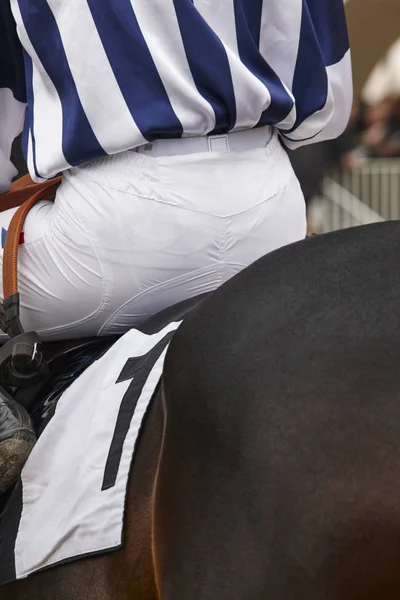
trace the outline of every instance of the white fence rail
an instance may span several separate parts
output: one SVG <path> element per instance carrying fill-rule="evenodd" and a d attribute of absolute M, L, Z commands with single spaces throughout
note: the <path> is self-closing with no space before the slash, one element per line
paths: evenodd
<path fill-rule="evenodd" d="M 400 159 L 384 160 L 379 159 L 370 161 L 360 168 L 351 172 L 339 171 L 334 172 L 325 178 L 324 187 L 324 195 L 314 206 L 311 212 L 315 214 L 320 229 L 324 232 L 386 220 L 400 219 Z"/>

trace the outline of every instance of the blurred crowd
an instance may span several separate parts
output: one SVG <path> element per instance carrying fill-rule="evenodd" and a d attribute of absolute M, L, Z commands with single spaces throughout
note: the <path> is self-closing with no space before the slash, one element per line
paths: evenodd
<path fill-rule="evenodd" d="M 357 157 L 366 158 L 391 158 L 395 157 L 400 158 L 400 97 L 389 97 L 374 105 L 369 105 L 362 103 L 354 107 L 353 112 L 346 135 L 352 137 L 353 152 L 355 149 Z M 352 160 L 348 164 L 345 157 L 343 168 L 352 167 Z"/>

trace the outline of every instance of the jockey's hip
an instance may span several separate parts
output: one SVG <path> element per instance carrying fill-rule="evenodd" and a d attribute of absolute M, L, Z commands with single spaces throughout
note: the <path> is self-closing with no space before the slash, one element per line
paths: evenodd
<path fill-rule="evenodd" d="M 216 288 L 239 271 L 268 252 L 304 237 L 306 230 L 304 199 L 288 159 L 277 138 L 267 127 L 255 132 L 190 140 L 168 140 L 94 161 L 66 172 L 54 202 L 40 202 L 30 212 L 24 226 L 24 239 L 19 252 L 19 285 L 21 301 L 21 322 L 26 330 L 35 329 L 48 339 L 122 333 L 154 313 L 176 302 Z M 14 210 L 0 214 L 0 225 L 4 237 Z"/>

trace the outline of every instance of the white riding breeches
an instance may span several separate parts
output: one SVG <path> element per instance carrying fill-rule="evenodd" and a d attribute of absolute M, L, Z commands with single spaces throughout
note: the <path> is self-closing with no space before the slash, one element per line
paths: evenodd
<path fill-rule="evenodd" d="M 37 330 L 45 340 L 123 333 L 158 311 L 181 300 L 213 290 L 242 269 L 270 251 L 305 237 L 306 223 L 304 199 L 289 161 L 276 136 L 266 132 L 265 147 L 240 151 L 221 151 L 218 144 L 207 151 L 181 155 L 159 156 L 146 152 L 129 151 L 94 161 L 65 172 L 54 202 L 42 201 L 31 209 L 24 226 L 24 243 L 19 246 L 18 276 L 21 305 L 21 321 L 25 330 Z M 3 239 L 15 209 L 0 213 L 0 227 Z"/>

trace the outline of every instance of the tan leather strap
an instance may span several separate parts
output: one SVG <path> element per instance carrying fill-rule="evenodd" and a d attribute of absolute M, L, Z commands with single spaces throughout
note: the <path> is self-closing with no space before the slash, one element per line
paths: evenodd
<path fill-rule="evenodd" d="M 26 188 L 28 186 L 36 185 L 41 185 L 43 184 L 38 184 L 33 181 L 30 175 L 31 174 L 27 174 L 21 177 L 20 177 L 12 182 L 11 188 L 9 193 L 22 188 Z"/>
<path fill-rule="evenodd" d="M 10 192 L 0 194 L 0 212 L 13 208 L 19 207 L 22 203 L 41 190 L 43 191 L 43 195 L 42 199 L 51 199 L 52 197 L 47 190 L 50 181 L 48 181 L 41 183 L 35 183 L 29 176 L 25 176 L 13 182 Z M 56 179 L 52 179 L 51 181 L 56 181 Z M 57 181 L 61 180 L 57 177 Z"/>
<path fill-rule="evenodd" d="M 7 232 L 4 249 L 3 260 L 3 298 L 5 300 L 11 296 L 18 293 L 18 273 L 17 269 L 18 257 L 18 250 L 22 228 L 27 215 L 36 202 L 43 199 L 47 199 L 54 194 L 61 182 L 61 176 L 43 183 L 35 184 L 30 184 L 30 178 L 24 178 L 28 185 L 22 186 L 17 182 L 15 188 L 9 192 L 0 196 L 0 212 L 4 210 L 2 202 L 4 199 L 17 198 L 23 202 L 15 213 L 11 221 Z"/>

